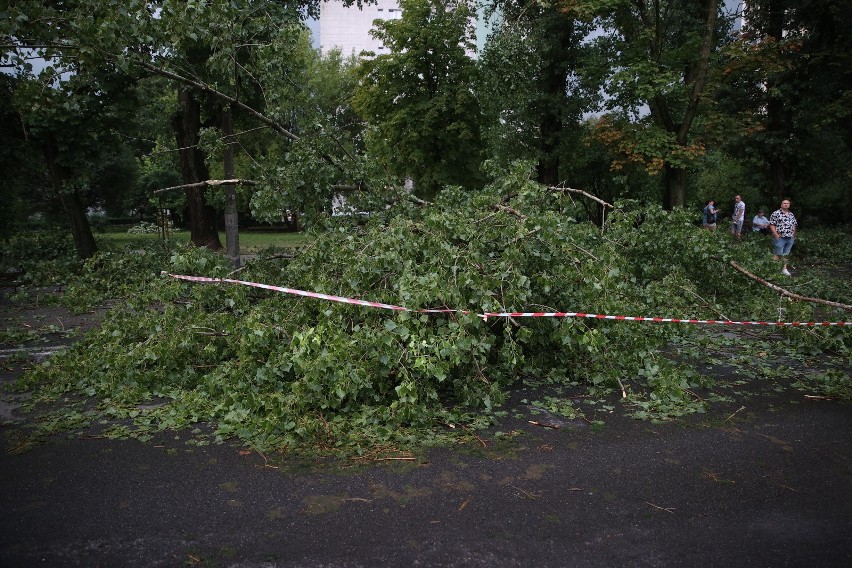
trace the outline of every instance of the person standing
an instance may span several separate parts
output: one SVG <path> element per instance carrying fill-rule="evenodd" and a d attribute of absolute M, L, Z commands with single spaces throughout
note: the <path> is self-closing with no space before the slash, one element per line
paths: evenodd
<path fill-rule="evenodd" d="M 791 203 L 789 199 L 783 199 L 781 203 L 780 208 L 772 213 L 769 219 L 769 226 L 773 239 L 773 244 L 774 260 L 782 259 L 783 265 L 781 273 L 786 276 L 791 276 L 787 266 L 787 260 L 794 242 L 797 229 L 797 221 L 794 215 L 790 210 Z"/>
<path fill-rule="evenodd" d="M 752 219 L 752 232 L 759 232 L 763 234 L 769 234 L 769 220 L 765 217 L 763 209 L 759 209 L 756 216 Z"/>
<path fill-rule="evenodd" d="M 745 217 L 745 204 L 740 195 L 736 195 L 732 219 L 732 225 L 731 229 L 732 233 L 737 239 L 741 239 L 741 233 Z"/>
<path fill-rule="evenodd" d="M 717 225 L 717 215 L 719 211 L 715 206 L 715 200 L 708 200 L 707 206 L 703 210 L 703 227 L 715 232 Z"/>

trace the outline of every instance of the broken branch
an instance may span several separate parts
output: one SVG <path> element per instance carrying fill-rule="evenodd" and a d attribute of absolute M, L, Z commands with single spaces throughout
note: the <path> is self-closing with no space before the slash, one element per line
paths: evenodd
<path fill-rule="evenodd" d="M 209 180 L 176 186 L 169 187 L 153 191 L 154 194 L 159 194 L 171 191 L 200 188 L 211 186 L 236 185 L 244 185 L 253 186 L 259 184 L 256 181 L 240 179 L 232 179 L 228 180 Z"/>
<path fill-rule="evenodd" d="M 759 283 L 779 293 L 783 296 L 802 301 L 826 305 L 843 309 L 847 311 L 852 311 L 852 305 L 822 299 L 803 296 L 789 291 L 781 287 L 771 283 L 753 274 L 738 264 L 734 261 L 730 261 L 730 265 L 736 270 Z"/>
<path fill-rule="evenodd" d="M 580 194 L 600 204 L 605 207 L 608 207 L 614 209 L 613 205 L 585 191 L 578 189 L 563 187 L 552 186 L 548 188 L 553 191 L 565 193 L 575 193 Z"/>

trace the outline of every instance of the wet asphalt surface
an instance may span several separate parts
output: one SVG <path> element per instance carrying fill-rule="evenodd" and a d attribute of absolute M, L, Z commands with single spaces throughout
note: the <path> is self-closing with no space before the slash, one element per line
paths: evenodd
<path fill-rule="evenodd" d="M 740 566 L 852 566 L 852 405 L 787 391 L 776 396 L 747 399 L 712 416 L 659 425 L 612 415 L 600 429 L 543 415 L 537 421 L 561 427 L 545 428 L 520 418 L 505 418 L 501 430 L 518 432 L 510 442 L 495 442 L 491 436 L 471 446 L 426 451 L 411 460 L 348 462 L 310 466 L 226 445 L 192 446 L 190 433 L 167 433 L 147 443 L 95 438 L 58 438 L 23 453 L 10 453 L 10 434 L 20 419 L 13 407 L 4 409 L 0 430 L 0 567 L 153 567 L 157 566 L 312 567 L 431 566 L 437 567 Z M 27 364 L 20 356 L 0 361 L 0 377 L 7 383 Z"/>

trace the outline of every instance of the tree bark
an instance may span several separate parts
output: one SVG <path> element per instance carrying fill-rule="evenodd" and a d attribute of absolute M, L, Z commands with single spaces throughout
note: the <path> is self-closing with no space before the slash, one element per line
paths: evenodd
<path fill-rule="evenodd" d="M 771 283 L 759 277 L 745 269 L 734 261 L 729 261 L 731 266 L 739 272 L 761 284 L 779 293 L 784 296 L 797 300 L 813 303 L 817 303 L 843 309 L 847 311 L 852 311 L 852 305 L 845 304 L 824 299 L 804 296 L 791 292 L 781 287 Z"/>
<path fill-rule="evenodd" d="M 91 258 L 97 251 L 97 246 L 93 236 L 89 222 L 78 191 L 74 190 L 73 192 L 67 193 L 60 193 L 60 198 L 75 244 L 78 255 L 83 259 Z"/>
<path fill-rule="evenodd" d="M 197 147 L 201 122 L 201 107 L 190 90 L 179 89 L 178 94 L 180 111 L 171 118 L 179 151 L 181 176 L 185 184 L 194 184 L 208 179 L 209 176 L 202 151 Z M 216 210 L 206 202 L 204 187 L 190 187 L 185 189 L 191 238 L 192 243 L 200 247 L 206 247 L 212 250 L 220 250 L 222 246 L 216 226 Z"/>
<path fill-rule="evenodd" d="M 683 168 L 673 166 L 667 163 L 665 166 L 665 181 L 664 208 L 670 210 L 678 206 L 684 206 L 686 202 L 687 171 Z"/>
<path fill-rule="evenodd" d="M 789 126 L 788 113 L 783 99 L 777 95 L 773 95 L 777 90 L 777 86 L 784 80 L 780 77 L 776 76 L 768 79 L 766 86 L 766 93 L 770 96 L 766 106 L 767 118 L 767 134 L 771 145 L 768 151 L 767 158 L 772 195 L 779 201 L 784 198 L 786 193 L 785 166 L 785 158 L 784 153 L 780 148 L 782 143 L 789 135 Z M 765 34 L 779 41 L 783 38 L 786 2 L 779 0 L 771 0 L 767 7 L 768 15 Z"/>
<path fill-rule="evenodd" d="M 61 202 L 74 242 L 78 256 L 82 259 L 89 259 L 97 252 L 97 248 L 80 194 L 78 190 L 68 191 L 63 189 L 63 185 L 70 177 L 56 162 L 56 150 L 51 144 L 42 148 L 54 193 Z"/>
<path fill-rule="evenodd" d="M 579 41 L 575 34 L 575 22 L 572 16 L 555 12 L 540 19 L 539 24 L 553 39 L 554 45 L 544 53 L 544 57 L 540 87 L 543 98 L 541 102 L 539 160 L 537 166 L 537 182 L 547 186 L 554 186 L 560 182 L 560 146 L 565 136 L 566 124 L 573 122 L 571 117 L 566 120 L 566 113 L 573 111 L 574 107 L 569 103 L 567 91 L 568 74 L 577 67 L 576 52 Z"/>
<path fill-rule="evenodd" d="M 228 259 L 235 269 L 241 266 L 238 224 L 238 214 L 236 200 L 236 186 L 232 184 L 224 185 L 225 193 L 225 206 L 224 215 L 226 234 L 226 250 Z M 227 139 L 226 148 L 224 154 L 224 178 L 229 179 L 234 179 L 234 153 L 232 116 L 230 107 L 224 107 L 222 114 L 222 130 Z"/>
<path fill-rule="evenodd" d="M 718 11 L 717 0 L 700 0 L 701 7 L 704 12 L 704 22 L 701 34 L 701 46 L 693 63 L 684 70 L 683 82 L 690 90 L 687 105 L 679 122 L 674 118 L 672 109 L 665 97 L 657 95 L 648 101 L 652 119 L 661 127 L 673 135 L 677 145 L 684 147 L 688 145 L 689 135 L 698 112 L 698 108 L 704 92 L 709 69 Z M 684 206 L 686 201 L 687 172 L 684 168 L 671 165 L 667 162 L 665 166 L 665 192 L 663 198 L 664 209 L 670 209 L 679 206 Z M 662 5 L 655 3 L 653 19 L 644 9 L 644 4 L 637 2 L 639 15 L 648 28 L 651 21 L 655 22 L 654 28 L 659 31 L 665 17 Z M 655 41 L 650 44 L 649 52 L 652 60 L 657 61 L 660 57 L 661 41 Z"/>

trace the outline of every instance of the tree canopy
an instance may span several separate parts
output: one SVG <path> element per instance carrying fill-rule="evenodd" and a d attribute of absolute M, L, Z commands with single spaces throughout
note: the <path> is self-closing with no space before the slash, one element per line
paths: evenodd
<path fill-rule="evenodd" d="M 472 88 L 476 81 L 476 66 L 470 55 L 473 49 L 472 13 L 467 3 L 441 0 L 401 0 L 402 19 L 378 21 L 374 34 L 392 53 L 378 55 L 362 62 L 360 83 L 354 94 L 353 105 L 368 123 L 367 142 L 374 157 L 384 163 L 397 178 L 412 177 L 416 188 L 426 196 L 434 196 L 440 188 L 448 185 L 479 186 L 479 167 L 483 158 L 480 130 L 481 110 Z"/>

